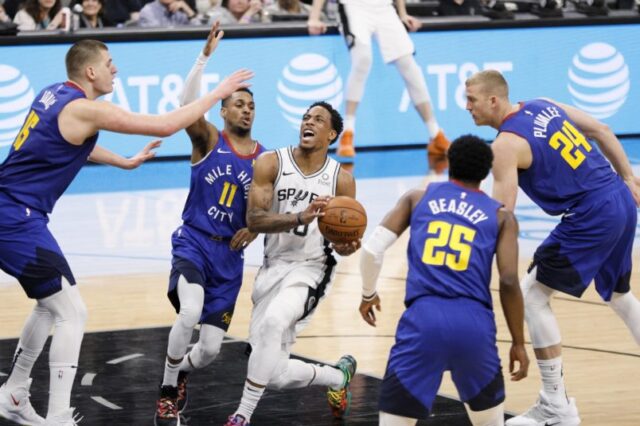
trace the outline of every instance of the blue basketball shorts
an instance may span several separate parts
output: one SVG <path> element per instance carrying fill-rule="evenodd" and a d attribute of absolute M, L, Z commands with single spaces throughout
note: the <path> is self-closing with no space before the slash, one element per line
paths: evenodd
<path fill-rule="evenodd" d="M 596 289 L 604 301 L 610 301 L 613 292 L 624 293 L 629 292 L 632 263 L 632 253 L 637 221 L 637 210 L 630 191 L 624 183 L 619 182 L 610 189 L 593 194 L 585 198 L 564 214 L 561 221 L 537 249 L 530 270 L 537 266 L 536 280 L 556 290 L 578 297 L 582 295 L 591 281 L 595 280 Z"/>
<path fill-rule="evenodd" d="M 189 283 L 195 283 L 200 285 L 204 288 L 205 296 L 200 322 L 220 328 L 226 331 L 229 327 L 242 282 L 242 276 L 244 261 L 243 251 L 232 251 L 229 246 L 230 241 L 213 241 L 205 234 L 193 228 L 183 225 L 172 234 L 172 269 L 170 274 L 168 296 L 177 313 L 180 309 L 180 303 L 177 290 L 178 279 L 182 274 Z"/>
<path fill-rule="evenodd" d="M 428 417 L 445 371 L 449 370 L 462 401 L 468 403 L 472 410 L 479 411 L 494 407 L 503 402 L 505 397 L 504 382 L 496 342 L 496 328 L 493 312 L 478 301 L 466 298 L 443 298 L 435 296 L 425 296 L 415 300 L 402 315 L 396 333 L 396 341 L 391 350 L 380 393 L 379 406 L 381 411 L 401 416 L 419 419 Z"/>
<path fill-rule="evenodd" d="M 29 298 L 40 299 L 47 297 L 60 291 L 62 287 L 61 277 L 65 277 L 71 285 L 75 285 L 75 279 L 68 264 L 57 242 L 47 227 L 48 219 L 46 213 L 31 209 L 23 204 L 19 203 L 0 191 L 0 268 L 8 274 L 17 278 Z"/>

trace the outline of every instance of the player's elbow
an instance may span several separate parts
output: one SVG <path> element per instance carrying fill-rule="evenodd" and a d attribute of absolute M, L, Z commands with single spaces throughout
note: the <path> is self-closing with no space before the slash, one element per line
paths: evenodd
<path fill-rule="evenodd" d="M 157 132 L 154 136 L 165 138 L 172 136 L 174 134 L 180 130 L 176 125 L 170 122 L 161 122 L 157 128 Z"/>
<path fill-rule="evenodd" d="M 520 290 L 519 282 L 517 274 L 513 274 L 503 275 L 500 276 L 500 293 L 506 293 L 519 292 Z"/>
<path fill-rule="evenodd" d="M 606 139 L 608 135 L 614 134 L 610 127 L 606 124 L 598 121 L 592 128 L 585 131 L 585 135 L 589 138 L 594 140 L 599 141 Z"/>

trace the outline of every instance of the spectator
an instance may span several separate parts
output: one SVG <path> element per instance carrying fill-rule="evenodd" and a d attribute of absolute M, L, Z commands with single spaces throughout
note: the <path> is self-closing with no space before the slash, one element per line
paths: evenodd
<path fill-rule="evenodd" d="M 22 3 L 23 3 L 23 0 L 5 0 L 2 6 L 3 6 L 4 10 L 9 17 L 13 20 Z"/>
<path fill-rule="evenodd" d="M 83 9 L 82 13 L 80 14 L 79 27 L 82 28 L 90 28 L 94 29 L 99 28 L 103 28 L 104 26 L 102 18 L 102 14 L 104 9 L 104 0 L 76 0 L 73 4 L 81 4 Z"/>
<path fill-rule="evenodd" d="M 1 3 L 0 5 L 0 23 L 6 23 L 11 22 L 11 18 L 10 17 L 6 12 Z"/>
<path fill-rule="evenodd" d="M 264 10 L 268 14 L 279 14 L 304 15 L 308 16 L 311 10 L 311 6 L 307 4 L 303 3 L 299 0 L 277 0 L 272 5 L 266 6 Z"/>
<path fill-rule="evenodd" d="M 213 7 L 207 14 L 209 25 L 217 20 L 222 24 L 245 24 L 261 22 L 263 5 L 261 0 L 222 0 L 221 6 Z"/>
<path fill-rule="evenodd" d="M 195 11 L 183 0 L 156 0 L 145 5 L 140 12 L 139 25 L 143 27 L 164 27 L 189 25 L 191 23 L 198 23 L 196 19 L 197 15 Z"/>
<path fill-rule="evenodd" d="M 478 0 L 440 0 L 438 8 L 438 15 L 443 16 L 468 15 L 475 15 L 479 11 L 480 7 Z"/>
<path fill-rule="evenodd" d="M 31 31 L 35 30 L 64 28 L 65 22 L 61 6 L 61 0 L 26 0 L 21 8 L 16 14 L 14 18 L 14 23 L 18 25 L 18 31 Z"/>
<path fill-rule="evenodd" d="M 134 23 L 138 21 L 139 17 L 139 13 L 142 6 L 139 0 L 103 0 L 103 18 L 105 26 L 110 26 L 121 27 L 126 25 L 129 23 Z"/>

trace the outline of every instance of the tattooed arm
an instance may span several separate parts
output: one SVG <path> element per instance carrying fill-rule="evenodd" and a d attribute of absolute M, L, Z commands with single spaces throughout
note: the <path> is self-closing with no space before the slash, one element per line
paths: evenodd
<path fill-rule="evenodd" d="M 318 197 L 302 212 L 295 214 L 283 214 L 272 212 L 271 208 L 274 194 L 274 186 L 278 171 L 278 160 L 276 152 L 268 152 L 261 155 L 256 161 L 254 168 L 254 174 L 249 193 L 247 218 L 248 229 L 252 232 L 259 233 L 274 233 L 285 232 L 298 226 L 308 224 L 321 214 L 320 210 L 325 207 L 329 197 Z"/>

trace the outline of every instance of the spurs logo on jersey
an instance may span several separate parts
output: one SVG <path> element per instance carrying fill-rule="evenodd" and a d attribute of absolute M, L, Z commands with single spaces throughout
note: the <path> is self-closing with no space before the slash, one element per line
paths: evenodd
<path fill-rule="evenodd" d="M 337 180 L 340 166 L 336 161 L 328 157 L 323 166 L 316 172 L 310 175 L 304 175 L 293 159 L 293 146 L 276 150 L 279 163 L 278 175 L 274 185 L 274 197 L 271 210 L 277 213 L 297 213 L 305 210 L 314 199 L 320 196 L 334 196 L 336 192 Z M 325 241 L 318 228 L 317 221 L 313 220 L 312 224 L 299 226 L 289 231 L 276 234 L 267 234 L 265 240 L 265 256 L 269 258 L 277 258 L 298 261 L 314 259 L 321 259 L 326 256 L 325 251 Z"/>

